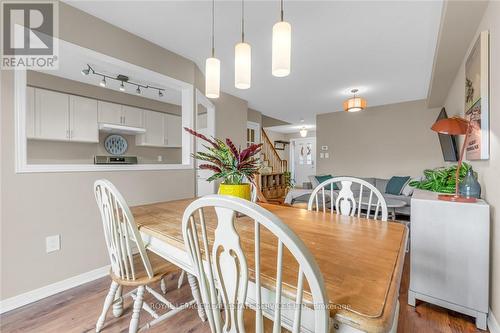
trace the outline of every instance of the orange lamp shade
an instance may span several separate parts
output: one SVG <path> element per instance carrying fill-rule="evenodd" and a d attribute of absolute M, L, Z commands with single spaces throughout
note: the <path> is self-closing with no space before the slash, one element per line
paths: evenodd
<path fill-rule="evenodd" d="M 437 121 L 432 125 L 431 129 L 438 133 L 452 135 L 464 135 L 468 132 L 469 121 L 463 118 L 459 117 L 451 117 L 453 118 L 442 119 Z"/>
<path fill-rule="evenodd" d="M 355 112 L 360 111 L 365 109 L 367 105 L 367 103 L 365 99 L 360 97 L 353 97 L 343 102 L 344 111 L 349 112 Z"/>

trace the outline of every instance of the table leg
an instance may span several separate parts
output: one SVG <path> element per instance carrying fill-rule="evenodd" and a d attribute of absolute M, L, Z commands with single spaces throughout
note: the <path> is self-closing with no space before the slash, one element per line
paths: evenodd
<path fill-rule="evenodd" d="M 199 288 L 197 278 L 193 275 L 189 273 L 187 273 L 187 277 L 189 284 L 191 288 L 192 294 L 197 306 L 198 314 L 202 321 L 206 321 L 207 317 L 204 309 L 202 304 L 200 291 Z"/>

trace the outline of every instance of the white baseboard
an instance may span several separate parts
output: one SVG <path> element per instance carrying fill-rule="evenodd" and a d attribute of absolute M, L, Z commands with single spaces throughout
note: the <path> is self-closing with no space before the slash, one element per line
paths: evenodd
<path fill-rule="evenodd" d="M 488 322 L 487 325 L 490 332 L 491 333 L 500 333 L 500 327 L 499 323 L 496 318 L 495 318 L 491 309 L 490 307 L 488 318 Z"/>
<path fill-rule="evenodd" d="M 100 278 L 109 274 L 110 265 L 108 265 L 94 270 L 54 283 L 31 291 L 0 301 L 0 314 L 7 312 L 25 305 L 53 295 L 80 285 Z"/>

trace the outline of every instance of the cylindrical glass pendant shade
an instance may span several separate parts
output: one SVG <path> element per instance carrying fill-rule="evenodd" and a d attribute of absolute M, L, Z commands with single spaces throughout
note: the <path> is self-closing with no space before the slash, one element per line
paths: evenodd
<path fill-rule="evenodd" d="M 218 98 L 220 94 L 220 60 L 216 58 L 212 57 L 206 59 L 205 76 L 205 95 L 209 98 Z"/>
<path fill-rule="evenodd" d="M 277 77 L 282 77 L 286 76 L 290 74 L 291 52 L 291 26 L 288 22 L 280 21 L 273 26 L 272 45 L 272 74 Z"/>
<path fill-rule="evenodd" d="M 251 46 L 247 43 L 242 42 L 235 45 L 235 87 L 239 89 L 246 89 L 250 88 L 251 84 Z"/>

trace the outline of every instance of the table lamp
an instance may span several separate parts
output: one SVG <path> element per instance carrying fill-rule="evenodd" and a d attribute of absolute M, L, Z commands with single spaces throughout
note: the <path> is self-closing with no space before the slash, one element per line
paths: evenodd
<path fill-rule="evenodd" d="M 446 195 L 444 194 L 438 195 L 438 199 L 446 201 L 461 202 L 473 203 L 477 201 L 476 198 L 463 197 L 459 195 L 459 175 L 461 167 L 470 130 L 470 122 L 463 118 L 456 116 L 457 117 L 448 118 L 439 120 L 434 123 L 431 128 L 434 131 L 441 134 L 454 135 L 465 135 L 465 137 L 461 150 L 456 172 L 455 181 L 456 179 L 455 195 Z"/>

